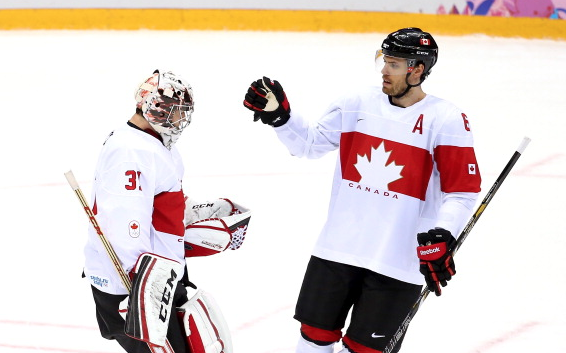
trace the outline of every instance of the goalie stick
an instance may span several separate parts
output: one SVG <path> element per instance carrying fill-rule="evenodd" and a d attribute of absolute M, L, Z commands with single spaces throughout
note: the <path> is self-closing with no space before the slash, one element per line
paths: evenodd
<path fill-rule="evenodd" d="M 518 160 L 531 140 L 530 138 L 524 137 L 521 143 L 512 156 L 484 198 L 480 205 L 470 219 L 460 234 L 451 255 L 454 256 L 463 243 L 491 200 Z M 419 297 L 412 307 L 410 311 L 397 330 L 386 347 L 383 353 L 391 353 L 401 338 L 407 330 L 410 323 L 431 291 L 426 285 Z"/>
<path fill-rule="evenodd" d="M 117 255 L 111 244 L 102 231 L 85 197 L 80 188 L 72 171 L 70 170 L 64 174 L 69 184 L 78 198 L 86 214 L 97 233 L 112 263 L 120 278 L 122 283 L 129 293 L 131 290 L 131 280 L 123 268 Z M 173 349 L 168 340 L 166 340 L 165 346 L 161 347 L 147 342 L 148 347 L 152 353 L 174 353 Z"/>

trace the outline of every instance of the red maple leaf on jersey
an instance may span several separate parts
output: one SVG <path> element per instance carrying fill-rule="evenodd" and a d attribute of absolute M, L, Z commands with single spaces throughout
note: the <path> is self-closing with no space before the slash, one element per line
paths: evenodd
<path fill-rule="evenodd" d="M 371 154 L 371 148 L 376 149 L 382 142 L 386 151 L 390 153 L 387 164 L 394 162 L 397 165 L 402 165 L 401 178 L 388 184 L 388 190 L 424 200 L 433 166 L 432 156 L 427 150 L 393 141 L 387 140 L 357 132 L 342 133 L 340 145 L 342 175 L 343 179 L 358 182 L 363 178 L 355 166 L 358 161 L 358 156 L 366 156 Z"/>
<path fill-rule="evenodd" d="M 388 190 L 420 199 L 425 201 L 426 193 L 435 164 L 441 176 L 440 180 L 442 192 L 480 192 L 481 179 L 473 147 L 461 147 L 446 145 L 437 146 L 434 150 L 434 158 L 428 150 L 394 141 L 384 139 L 354 131 L 342 134 L 340 144 L 340 159 L 343 179 L 359 183 L 363 179 L 355 165 L 358 161 L 358 156 L 366 156 L 371 155 L 371 150 L 377 148 L 382 144 L 389 157 L 385 164 L 394 163 L 399 166 L 403 166 L 400 179 L 388 183 Z"/>

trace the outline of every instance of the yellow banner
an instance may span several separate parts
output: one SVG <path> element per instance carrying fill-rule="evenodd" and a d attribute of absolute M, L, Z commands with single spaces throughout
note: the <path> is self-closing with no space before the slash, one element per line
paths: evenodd
<path fill-rule="evenodd" d="M 136 30 L 140 29 L 159 30 L 231 30 L 355 32 L 364 33 L 371 32 L 388 33 L 396 29 L 410 26 L 419 27 L 436 35 L 454 35 L 485 34 L 490 36 L 559 39 L 566 39 L 566 21 L 541 18 L 524 18 L 454 15 L 439 15 L 350 11 L 267 10 L 233 10 L 179 9 L 19 9 L 15 10 L 0 10 L 0 30 Z"/>

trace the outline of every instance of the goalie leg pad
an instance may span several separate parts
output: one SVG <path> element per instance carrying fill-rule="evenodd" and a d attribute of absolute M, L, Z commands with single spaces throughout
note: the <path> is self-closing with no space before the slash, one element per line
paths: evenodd
<path fill-rule="evenodd" d="M 130 337 L 159 346 L 164 346 L 173 304 L 173 298 L 178 281 L 183 275 L 184 267 L 176 261 L 145 252 L 139 258 L 135 267 L 135 273 L 129 298 L 128 307 L 126 316 L 125 333 Z"/>
<path fill-rule="evenodd" d="M 232 344 L 230 332 L 227 324 L 214 298 L 209 294 L 199 289 L 189 301 L 179 308 L 179 312 L 184 312 L 182 319 L 187 337 L 187 341 L 192 353 L 232 353 Z"/>

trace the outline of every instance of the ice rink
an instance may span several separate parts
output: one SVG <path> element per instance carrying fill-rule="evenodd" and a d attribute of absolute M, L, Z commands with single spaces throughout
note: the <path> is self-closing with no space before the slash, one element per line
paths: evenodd
<path fill-rule="evenodd" d="M 291 157 L 268 126 L 252 122 L 252 114 L 241 105 L 248 84 L 264 75 L 281 81 L 292 107 L 315 120 L 334 98 L 360 85 L 379 84 L 372 57 L 386 33 L 360 34 L 175 31 L 87 31 L 0 31 L 2 54 L 0 94 L 3 127 L 0 142 L 0 209 L 2 242 L 0 260 L 0 353 L 103 353 L 122 352 L 117 343 L 105 340 L 98 334 L 89 285 L 81 276 L 88 220 L 62 174 L 72 168 L 88 198 L 98 151 L 109 132 L 129 119 L 134 111 L 134 88 L 156 68 L 172 70 L 187 78 L 195 91 L 193 122 L 178 142 L 186 166 L 184 192 L 202 201 L 225 196 L 252 209 L 253 215 L 243 248 L 211 257 L 188 260 L 190 279 L 216 297 L 232 330 L 234 353 L 293 353 L 299 334 L 299 324 L 291 316 L 309 254 L 325 220 L 336 153 L 315 161 Z M 566 233 L 563 218 L 566 214 L 566 105 L 565 84 L 566 41 L 488 38 L 484 36 L 453 37 L 435 36 L 440 47 L 439 61 L 423 86 L 426 92 L 449 100 L 460 106 L 471 120 L 483 182 L 482 199 L 525 135 L 533 140 L 471 233 L 456 259 L 458 274 L 439 298 L 430 296 L 413 321 L 401 352 L 486 353 L 566 352 Z"/>

